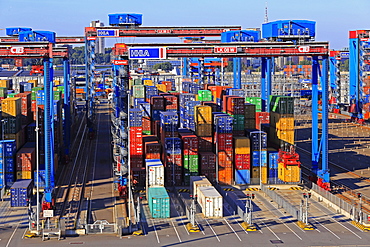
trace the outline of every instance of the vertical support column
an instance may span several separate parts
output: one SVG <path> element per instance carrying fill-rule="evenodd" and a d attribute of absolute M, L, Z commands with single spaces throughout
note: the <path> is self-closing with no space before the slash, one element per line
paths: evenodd
<path fill-rule="evenodd" d="M 318 169 L 319 153 L 319 146 L 318 125 L 318 73 L 319 65 L 318 58 L 319 57 L 315 56 L 312 59 L 312 77 L 311 75 L 312 81 L 312 168 L 311 168 L 314 173 L 317 174 Z"/>
<path fill-rule="evenodd" d="M 350 107 L 351 117 L 357 117 L 358 101 L 358 95 L 359 73 L 359 41 L 357 37 L 357 32 L 355 31 L 350 31 L 349 48 L 350 57 L 349 58 L 349 74 L 350 78 L 349 83 L 350 83 L 349 88 Z"/>
<path fill-rule="evenodd" d="M 261 69 L 261 85 L 260 89 L 261 91 L 262 107 L 262 111 L 265 111 L 266 109 L 266 99 L 267 97 L 266 92 L 267 88 L 266 83 L 266 77 L 267 63 L 267 59 L 266 57 L 262 57 L 261 60 L 262 60 Z"/>
<path fill-rule="evenodd" d="M 274 64 L 274 58 L 270 57 L 268 59 L 267 57 L 267 62 L 266 66 L 267 70 L 266 81 L 266 94 L 264 99 L 265 101 L 266 106 L 265 111 L 269 112 L 270 110 L 270 97 L 269 97 L 272 93 L 272 76 Z"/>
<path fill-rule="evenodd" d="M 183 65 L 182 70 L 182 75 L 185 79 L 186 78 L 189 76 L 188 69 L 189 71 L 188 65 L 189 67 L 189 63 L 188 58 L 184 57 L 185 58 L 182 58 Z"/>
<path fill-rule="evenodd" d="M 233 87 L 239 89 L 243 88 L 241 86 L 241 59 L 240 57 L 236 57 L 234 58 L 233 59 L 233 76 L 234 82 Z"/>
<path fill-rule="evenodd" d="M 70 80 L 70 67 L 69 60 L 65 57 L 63 61 L 64 77 L 64 123 L 63 127 L 64 131 L 64 145 L 65 155 L 67 156 L 69 155 L 70 139 L 71 124 L 70 115 L 70 86 L 69 88 Z"/>
<path fill-rule="evenodd" d="M 326 189 L 330 188 L 330 176 L 328 164 L 328 109 L 329 111 L 328 104 L 328 100 L 329 102 L 328 95 L 328 57 L 324 56 L 322 60 L 322 71 L 321 69 L 322 74 L 321 78 L 322 94 L 322 124 L 321 147 L 321 159 L 322 165 L 318 175 L 322 180 L 321 187 Z"/>
<path fill-rule="evenodd" d="M 52 193 L 54 186 L 54 147 L 53 124 L 54 120 L 53 109 L 53 71 L 52 58 L 44 58 L 44 92 L 45 96 L 44 105 L 44 120 L 45 156 L 45 168 L 46 172 L 45 191 L 45 202 L 47 203 L 46 208 L 50 208 L 52 200 Z"/>

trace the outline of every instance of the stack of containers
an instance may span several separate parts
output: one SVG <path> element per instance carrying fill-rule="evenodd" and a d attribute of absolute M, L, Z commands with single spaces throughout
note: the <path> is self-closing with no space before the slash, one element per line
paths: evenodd
<path fill-rule="evenodd" d="M 233 96 L 229 96 L 225 95 L 223 98 L 223 111 L 230 115 L 234 118 L 233 129 L 233 135 L 236 136 L 242 136 L 244 135 L 245 115 L 245 99 L 241 97 Z"/>
<path fill-rule="evenodd" d="M 10 187 L 13 183 L 15 180 L 15 162 L 16 148 L 16 144 L 15 140 L 1 140 L 0 143 L 0 155 L 1 153 L 0 160 L 0 185 L 2 185 L 4 180 L 6 187 Z"/>
<path fill-rule="evenodd" d="M 194 102 L 196 97 L 196 95 L 194 94 L 187 93 L 183 93 L 179 95 L 179 107 L 180 123 L 180 127 L 185 128 L 187 128 L 187 118 L 188 114 L 186 114 L 186 102 Z M 195 129 L 195 126 L 194 127 Z"/>
<path fill-rule="evenodd" d="M 165 142 L 165 138 L 168 137 L 177 137 L 178 135 L 178 117 L 177 113 L 173 112 L 166 112 L 162 111 L 161 113 L 160 111 L 160 129 L 161 143 L 164 144 Z"/>
<path fill-rule="evenodd" d="M 208 90 L 198 90 L 198 100 L 201 101 L 212 101 L 212 92 Z"/>
<path fill-rule="evenodd" d="M 227 88 L 226 91 L 226 95 L 231 95 L 240 97 L 245 98 L 245 93 L 244 89 L 231 88 Z"/>
<path fill-rule="evenodd" d="M 286 96 L 272 96 L 270 103 L 270 129 L 269 136 L 271 142 L 274 146 L 281 147 L 281 141 L 284 141 L 290 144 L 294 145 L 294 98 Z"/>
<path fill-rule="evenodd" d="M 1 79 L 0 82 L 0 87 L 4 87 L 10 89 L 12 85 L 10 84 L 12 84 L 12 80 L 10 79 Z"/>
<path fill-rule="evenodd" d="M 250 139 L 246 137 L 234 137 L 234 154 L 235 176 L 235 183 L 238 184 L 250 184 L 250 176 L 251 178 L 250 170 L 251 166 L 250 165 Z"/>
<path fill-rule="evenodd" d="M 209 180 L 214 181 L 216 180 L 216 157 L 215 153 L 211 152 L 199 152 L 199 162 L 200 174 L 206 176 Z"/>
<path fill-rule="evenodd" d="M 130 109 L 129 116 L 130 114 L 130 127 L 129 131 L 130 141 L 130 161 L 131 167 L 143 167 L 143 149 L 142 130 L 143 132 L 142 123 L 142 112 L 140 109 L 134 108 L 136 109 Z"/>
<path fill-rule="evenodd" d="M 35 148 L 28 148 L 23 147 L 17 152 L 16 157 L 16 179 L 32 179 L 35 167 Z"/>
<path fill-rule="evenodd" d="M 36 120 L 36 117 L 37 105 L 40 105 L 40 104 L 37 104 L 37 93 L 38 91 L 42 91 L 43 93 L 43 87 L 33 87 L 31 93 L 31 110 L 33 113 L 33 120 Z M 41 104 L 42 105 L 45 103 L 41 102 Z"/>
<path fill-rule="evenodd" d="M 195 125 L 195 132 L 197 136 L 204 137 L 211 137 L 212 135 L 212 108 L 209 106 L 204 106 L 198 105 L 194 107 Z"/>
<path fill-rule="evenodd" d="M 179 135 L 182 141 L 183 147 L 182 151 L 183 159 L 183 176 L 185 185 L 189 185 L 190 180 L 190 176 L 197 176 L 199 173 L 199 167 L 198 144 L 199 146 L 198 138 L 197 136 L 191 133 L 187 132 L 182 132 L 184 133 L 179 133 Z"/>
<path fill-rule="evenodd" d="M 222 102 L 223 96 L 224 95 L 226 90 L 232 87 L 226 86 L 208 86 L 208 90 L 210 90 L 211 91 L 213 96 L 213 100 L 217 105 L 221 107 L 222 106 Z"/>
<path fill-rule="evenodd" d="M 169 94 L 165 95 L 162 96 L 165 98 L 165 111 L 170 111 L 177 112 L 178 110 L 178 98 L 176 96 Z"/>
<path fill-rule="evenodd" d="M 158 93 L 166 93 L 167 92 L 167 88 L 165 84 L 157 84 L 156 87 L 158 89 Z"/>
<path fill-rule="evenodd" d="M 194 83 L 190 83 L 189 88 L 189 93 L 196 94 L 198 94 L 198 92 L 201 88 L 199 84 Z"/>
<path fill-rule="evenodd" d="M 26 125 L 30 123 L 32 120 L 31 101 L 31 92 L 23 92 L 25 93 L 20 93 L 15 96 L 21 98 L 21 119 L 22 125 Z"/>
<path fill-rule="evenodd" d="M 248 103 L 245 103 L 245 120 L 244 125 L 245 129 L 254 129 L 256 125 L 256 105 Z"/>
<path fill-rule="evenodd" d="M 165 110 L 165 98 L 164 100 L 163 96 L 151 96 L 150 101 L 151 111 L 151 115 L 152 123 L 151 130 L 152 134 L 157 135 L 159 138 L 160 136 L 160 130 L 159 132 L 160 125 L 160 121 L 161 119 L 160 112 Z"/>
<path fill-rule="evenodd" d="M 261 98 L 257 97 L 246 97 L 246 99 L 245 99 L 247 103 L 254 104 L 256 106 L 256 110 L 254 111 L 258 112 L 261 112 L 262 111 L 262 107 L 263 103 L 262 105 L 263 102 Z"/>
<path fill-rule="evenodd" d="M 185 104 L 185 116 L 186 122 L 185 124 L 187 128 L 193 131 L 197 130 L 196 129 L 195 118 L 195 106 L 197 106 L 201 104 L 200 101 L 186 101 Z"/>
<path fill-rule="evenodd" d="M 19 180 L 15 182 L 12 186 L 10 190 L 11 196 L 11 207 L 27 207 L 32 196 L 33 187 L 33 183 L 32 179 L 26 179 L 22 180 Z"/>
<path fill-rule="evenodd" d="M 165 172 L 166 184 L 169 186 L 177 186 L 182 185 L 182 169 L 183 165 L 182 158 L 182 146 L 181 139 L 177 137 L 168 137 L 164 138 L 164 157 L 163 157 L 165 168 Z"/>
<path fill-rule="evenodd" d="M 146 97 L 145 94 L 146 90 L 144 85 L 133 85 L 132 87 L 132 91 L 133 99 L 132 97 L 133 103 L 135 99 L 143 99 L 143 101 Z M 141 83 L 141 80 L 140 81 Z"/>
<path fill-rule="evenodd" d="M 21 120 L 21 98 L 17 97 L 13 97 L 15 98 L 7 98 L 1 101 L 2 111 L 2 117 L 4 121 L 3 125 L 4 131 L 4 138 L 7 140 L 16 140 L 17 150 L 25 143 L 25 138 L 24 131 L 22 131 Z"/>
<path fill-rule="evenodd" d="M 278 155 L 278 151 L 274 149 L 270 148 L 268 150 L 268 159 L 269 175 L 268 173 L 269 180 L 269 184 L 278 184 L 282 182 L 278 177 L 278 160 L 279 156 Z"/>
<path fill-rule="evenodd" d="M 145 159 L 146 167 L 146 178 L 147 198 L 149 206 L 150 211 L 153 218 L 170 218 L 170 199 L 166 190 L 164 186 L 164 167 L 162 163 L 159 159 Z"/>
<path fill-rule="evenodd" d="M 218 181 L 225 184 L 231 184 L 233 179 L 233 161 L 232 163 L 233 155 L 233 139 L 232 128 L 233 118 L 227 114 L 223 113 L 213 113 L 214 122 L 215 130 L 214 141 L 216 148 L 216 153 L 218 156 Z"/>
<path fill-rule="evenodd" d="M 249 137 L 251 146 L 251 156 L 252 154 L 251 161 L 252 165 L 251 168 L 252 172 L 251 173 L 251 184 L 259 184 L 260 180 L 266 184 L 267 182 L 267 135 L 265 132 L 254 129 L 247 129 L 247 137 Z"/>

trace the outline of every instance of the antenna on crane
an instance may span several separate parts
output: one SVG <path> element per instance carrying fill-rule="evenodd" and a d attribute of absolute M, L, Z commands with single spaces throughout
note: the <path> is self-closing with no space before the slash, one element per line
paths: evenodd
<path fill-rule="evenodd" d="M 265 3 L 265 12 L 264 23 L 267 23 L 268 21 L 268 9 L 267 0 Z"/>

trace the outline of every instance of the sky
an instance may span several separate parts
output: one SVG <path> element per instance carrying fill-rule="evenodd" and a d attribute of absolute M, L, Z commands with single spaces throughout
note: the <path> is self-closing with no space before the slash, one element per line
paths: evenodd
<path fill-rule="evenodd" d="M 119 13 L 138 13 L 143 14 L 143 26 L 205 26 L 238 25 L 244 28 L 253 28 L 260 27 L 264 21 L 266 1 L 268 8 L 268 20 L 311 20 L 316 21 L 316 41 L 330 41 L 330 49 L 340 49 L 348 46 L 348 30 L 370 29 L 370 0 L 247 0 L 134 0 L 130 1 L 126 0 L 0 0 L 0 30 L 8 27 L 30 27 L 34 30 L 45 30 L 57 32 L 57 36 L 83 36 L 85 27 L 93 20 L 99 20 L 108 26 L 108 14 Z M 117 42 L 124 42 L 128 43 L 135 42 L 141 43 L 156 42 L 181 42 L 177 39 L 120 38 L 115 40 L 111 38 L 107 43 L 108 47 Z M 0 36 L 5 36 L 5 29 L 0 31 Z"/>

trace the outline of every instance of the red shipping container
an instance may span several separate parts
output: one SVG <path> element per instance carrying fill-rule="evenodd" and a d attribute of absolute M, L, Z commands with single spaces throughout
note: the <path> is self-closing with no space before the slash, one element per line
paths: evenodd
<path fill-rule="evenodd" d="M 17 171 L 33 171 L 35 167 L 35 148 L 22 148 L 17 152 L 16 157 L 16 167 Z"/>
<path fill-rule="evenodd" d="M 268 124 L 270 123 L 269 112 L 256 112 L 256 118 L 255 116 L 256 122 L 256 129 L 259 129 L 260 128 L 260 124 Z"/>
<path fill-rule="evenodd" d="M 19 93 L 14 96 L 22 98 L 21 99 L 21 109 L 22 115 L 27 116 L 28 109 L 31 107 L 31 93 L 29 92 L 27 93 Z"/>
<path fill-rule="evenodd" d="M 216 145 L 217 142 L 217 147 L 218 151 L 222 151 L 225 150 L 229 151 L 233 150 L 233 134 L 229 133 L 219 133 L 215 132 L 214 144 Z"/>
<path fill-rule="evenodd" d="M 224 96 L 223 109 L 223 111 L 229 114 L 234 115 L 244 115 L 245 103 L 245 99 L 241 97 L 235 96 Z"/>
<path fill-rule="evenodd" d="M 149 117 L 142 117 L 142 123 L 143 131 L 151 131 L 151 121 Z"/>
<path fill-rule="evenodd" d="M 37 100 L 32 100 L 31 103 L 31 108 L 32 112 L 35 112 L 36 110 L 36 104 L 37 106 L 36 101 Z"/>
<path fill-rule="evenodd" d="M 154 110 L 164 110 L 165 108 L 165 100 L 163 96 L 154 96 L 150 98 L 151 109 Z"/>
<path fill-rule="evenodd" d="M 232 184 L 233 178 L 233 168 L 232 168 L 226 167 L 228 168 L 219 168 L 218 173 L 218 177 L 219 183 L 224 184 L 228 184 L 228 185 Z"/>
<path fill-rule="evenodd" d="M 170 81 L 162 81 L 162 84 L 166 85 L 166 90 L 167 92 L 172 90 L 172 82 Z"/>
<path fill-rule="evenodd" d="M 160 159 L 161 157 L 161 144 L 157 141 L 153 141 L 155 142 L 145 142 L 144 147 L 145 160 L 146 159 Z"/>
<path fill-rule="evenodd" d="M 198 137 L 198 152 L 212 152 L 213 148 L 213 138 L 211 137 Z"/>
<path fill-rule="evenodd" d="M 243 170 L 250 169 L 250 154 L 234 154 L 234 161 L 235 169 Z"/>
<path fill-rule="evenodd" d="M 142 127 L 130 127 L 130 154 L 141 155 L 143 154 L 143 150 L 142 133 Z"/>
<path fill-rule="evenodd" d="M 145 167 L 140 167 L 142 168 L 133 168 L 131 169 L 132 177 L 133 181 L 132 181 L 134 185 L 139 186 L 145 186 L 146 176 L 146 172 Z"/>
<path fill-rule="evenodd" d="M 165 95 L 163 96 L 165 99 L 165 110 L 177 110 L 178 108 L 178 98 L 176 96 L 168 94 L 169 95 Z"/>
<path fill-rule="evenodd" d="M 132 168 L 140 168 L 144 166 L 143 157 L 142 155 L 135 154 L 131 154 L 130 157 L 130 164 Z"/>
<path fill-rule="evenodd" d="M 179 133 L 179 135 L 182 140 L 183 144 L 183 148 L 182 148 L 184 156 L 185 155 L 197 155 L 198 153 L 198 138 L 196 135 L 187 133 Z"/>
<path fill-rule="evenodd" d="M 199 154 L 199 159 L 200 169 L 201 171 L 211 169 L 215 170 L 216 166 L 216 157 L 215 153 L 209 152 L 202 152 L 200 153 Z"/>

